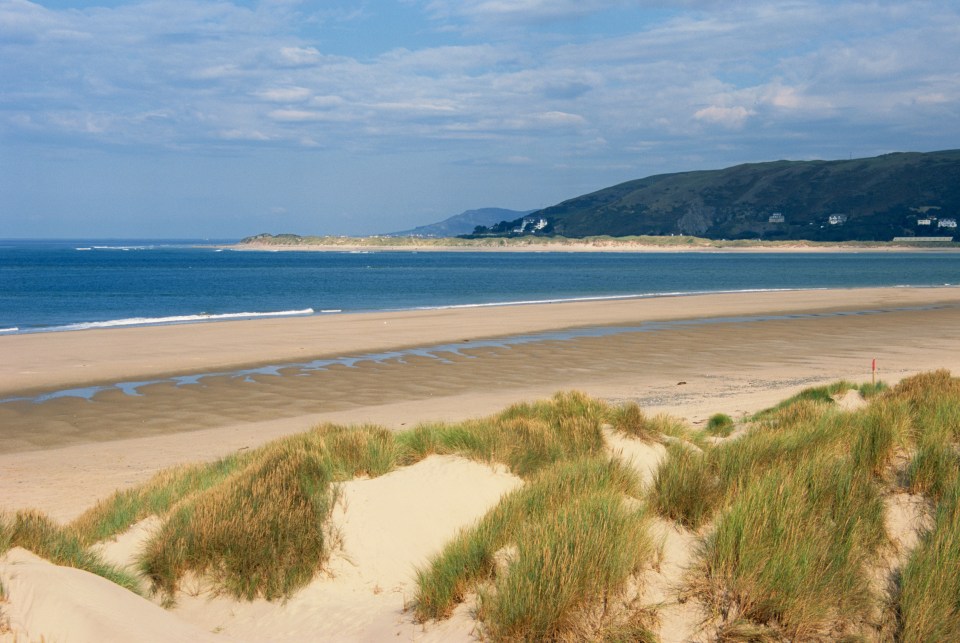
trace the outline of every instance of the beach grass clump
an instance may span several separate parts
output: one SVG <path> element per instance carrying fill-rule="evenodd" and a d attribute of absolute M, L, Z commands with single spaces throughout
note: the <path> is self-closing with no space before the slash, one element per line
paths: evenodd
<path fill-rule="evenodd" d="M 960 378 L 953 378 L 946 369 L 921 374 L 904 379 L 883 395 L 880 399 L 891 399 L 903 402 L 909 405 L 912 411 L 913 422 L 913 437 L 917 443 L 955 441 L 960 440 Z"/>
<path fill-rule="evenodd" d="M 491 417 L 454 424 L 433 424 L 421 425 L 396 437 L 400 460 L 406 463 L 415 461 L 433 453 L 457 455 L 485 462 L 505 464 L 516 475 L 526 478 L 559 461 L 602 452 L 605 444 L 601 427 L 608 411 L 606 405 L 579 392 L 559 392 L 549 400 L 532 403 L 516 404 Z"/>
<path fill-rule="evenodd" d="M 766 475 L 771 468 L 784 464 L 797 464 L 812 456 L 840 455 L 847 451 L 853 420 L 845 414 L 836 413 L 833 407 L 810 401 L 802 401 L 779 410 L 736 441 L 704 446 L 703 450 L 687 443 L 668 445 L 667 456 L 658 468 L 651 492 L 651 506 L 661 515 L 694 530 L 710 520 L 717 510 L 727 505 L 749 486 Z"/>
<path fill-rule="evenodd" d="M 912 420 L 909 406 L 901 401 L 885 398 L 876 400 L 856 414 L 855 420 L 847 429 L 852 432 L 851 455 L 855 465 L 876 477 L 880 477 L 889 472 L 890 466 L 897 451 L 906 448 L 911 441 Z"/>
<path fill-rule="evenodd" d="M 746 488 L 720 517 L 715 530 L 706 540 L 701 554 L 704 573 L 702 595 L 721 613 L 735 613 L 754 622 L 779 628 L 788 640 L 808 640 L 826 637 L 827 633 L 855 629 L 868 616 L 875 603 L 869 583 L 868 565 L 885 542 L 884 506 L 875 482 L 848 459 L 810 459 L 798 466 L 780 466 Z"/>
<path fill-rule="evenodd" d="M 183 466 L 161 471 L 146 483 L 133 488 L 116 492 L 77 518 L 72 525 L 85 544 L 91 544 L 122 532 L 137 522 L 153 515 L 164 516 L 177 504 L 194 495 L 217 487 L 238 471 L 256 462 L 281 454 L 299 450 L 314 455 L 330 473 L 332 479 L 340 481 L 363 475 L 375 477 L 391 471 L 399 463 L 400 455 L 394 434 L 383 427 L 368 425 L 353 427 L 331 424 L 321 424 L 309 431 L 273 441 L 258 448 L 233 454 L 209 463 Z"/>
<path fill-rule="evenodd" d="M 875 477 L 890 475 L 895 454 L 909 443 L 912 435 L 910 407 L 899 400 L 878 398 L 868 406 L 854 413 L 842 412 L 837 406 L 812 399 L 799 399 L 789 405 L 779 407 L 752 423 L 752 428 L 738 440 L 703 446 L 702 450 L 684 442 L 668 448 L 667 456 L 658 468 L 651 493 L 651 505 L 659 514 L 694 530 L 707 523 L 717 510 L 727 506 L 748 488 L 778 466 L 797 466 L 811 459 L 834 458 L 850 454 L 854 466 Z M 829 393 L 837 387 L 829 386 L 818 389 Z"/>
<path fill-rule="evenodd" d="M 715 469 L 709 459 L 700 449 L 684 443 L 672 443 L 667 445 L 666 458 L 659 466 L 655 475 L 650 494 L 651 507 L 661 515 L 692 529 L 696 529 L 709 519 L 719 502 L 722 495 Z"/>
<path fill-rule="evenodd" d="M 394 433 L 383 427 L 372 425 L 364 425 L 353 427 L 331 424 L 323 424 L 311 430 L 310 437 L 318 443 L 314 448 L 323 458 L 323 462 L 329 470 L 333 479 L 341 481 L 361 476 L 377 477 L 395 469 L 398 462 L 398 452 Z"/>
<path fill-rule="evenodd" d="M 851 389 L 859 390 L 858 386 L 846 380 L 840 380 L 827 385 L 806 388 L 794 395 L 782 401 L 771 408 L 765 409 L 754 415 L 754 419 L 763 419 L 770 415 L 804 402 L 810 403 L 831 405 L 835 403 L 834 397 Z"/>
<path fill-rule="evenodd" d="M 324 529 L 336 498 L 329 471 L 315 455 L 300 450 L 279 450 L 254 462 L 217 486 L 189 497 L 176 506 L 145 547 L 140 559 L 141 570 L 151 581 L 153 589 L 172 599 L 184 574 L 191 572 L 209 579 L 217 589 L 235 597 L 250 600 L 260 596 L 269 600 L 287 596 L 310 581 L 329 556 L 329 542 Z"/>
<path fill-rule="evenodd" d="M 540 471 L 524 487 L 507 495 L 471 529 L 463 530 L 417 574 L 416 615 L 421 620 L 444 618 L 466 595 L 484 583 L 492 583 L 481 594 L 481 617 L 496 638 L 531 640 L 561 638 L 580 622 L 579 618 L 597 596 L 613 596 L 638 566 L 653 557 L 654 548 L 645 530 L 645 512 L 623 500 L 639 496 L 642 487 L 634 471 L 617 460 L 594 456 L 562 461 Z M 517 548 L 513 562 L 498 569 L 497 554 L 510 546 Z"/>
<path fill-rule="evenodd" d="M 144 484 L 133 488 L 116 492 L 79 516 L 70 525 L 85 545 L 100 541 L 124 531 L 137 522 L 153 515 L 164 515 L 177 503 L 187 496 L 212 488 L 225 480 L 240 466 L 247 461 L 247 457 L 232 455 L 210 463 L 182 466 L 161 471 Z"/>
<path fill-rule="evenodd" d="M 127 572 L 107 562 L 97 553 L 87 548 L 72 528 L 60 526 L 43 513 L 32 510 L 24 510 L 7 517 L 0 516 L 0 554 L 12 547 L 21 547 L 55 564 L 84 570 L 105 578 L 118 585 L 139 594 L 140 590 L 137 580 Z"/>
<path fill-rule="evenodd" d="M 492 587 L 481 592 L 481 617 L 491 638 L 495 640 L 557 640 L 563 637 L 589 639 L 590 609 L 615 597 L 628 577 L 637 571 L 651 557 L 653 546 L 647 536 L 643 508 L 628 508 L 620 493 L 602 492 L 573 499 L 543 519 L 530 521 L 525 525 L 516 541 L 517 550 L 516 559 L 505 573 L 495 577 Z"/>
<path fill-rule="evenodd" d="M 865 400 L 869 400 L 878 395 L 886 391 L 890 388 L 886 383 L 881 380 L 878 380 L 873 382 L 860 384 L 857 388 L 860 394 Z"/>
<path fill-rule="evenodd" d="M 919 643 L 929 641 L 960 641 L 960 483 L 955 478 L 944 492 L 938 505 L 933 528 L 925 533 L 911 555 L 901 574 L 897 609 L 899 620 L 898 640 L 904 643 Z"/>
<path fill-rule="evenodd" d="M 954 445 L 925 441 L 918 448 L 907 468 L 906 475 L 907 489 L 912 493 L 918 493 L 926 495 L 935 502 L 939 502 L 945 492 L 955 484 L 960 477 L 960 457 Z"/>
<path fill-rule="evenodd" d="M 771 466 L 786 463 L 796 464 L 812 457 L 840 456 L 849 452 L 849 444 L 858 430 L 859 422 L 858 415 L 841 412 L 838 407 L 815 402 L 804 401 L 777 412 L 773 426 L 763 421 L 741 439 L 734 442 L 715 445 L 708 452 L 718 471 L 722 487 L 729 493 L 737 493 L 767 471 Z"/>
<path fill-rule="evenodd" d="M 722 413 L 716 413 L 710 417 L 705 430 L 710 435 L 718 437 L 726 437 L 731 434 L 735 426 L 735 422 L 729 415 Z"/>
<path fill-rule="evenodd" d="M 651 416 L 646 414 L 635 401 L 610 407 L 607 412 L 607 420 L 614 430 L 645 442 L 661 442 L 664 436 L 681 437 L 687 437 L 690 432 L 683 421 L 667 414 L 662 413 Z"/>

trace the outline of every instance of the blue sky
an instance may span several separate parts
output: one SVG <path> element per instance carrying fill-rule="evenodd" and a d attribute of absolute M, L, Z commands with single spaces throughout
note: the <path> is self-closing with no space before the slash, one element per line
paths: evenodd
<path fill-rule="evenodd" d="M 464 210 L 491 206 L 531 210 L 623 181 L 654 174 L 779 159 L 834 159 L 960 147 L 960 4 L 954 1 L 920 2 L 541 0 L 407 0 L 358 2 L 275 0 L 50 1 L 0 0 L 0 237 L 238 237 L 266 231 L 312 234 L 372 234 L 433 222 Z"/>

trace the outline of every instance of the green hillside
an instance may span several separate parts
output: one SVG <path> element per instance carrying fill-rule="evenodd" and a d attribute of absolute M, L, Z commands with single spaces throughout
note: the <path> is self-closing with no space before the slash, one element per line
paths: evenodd
<path fill-rule="evenodd" d="M 530 217 L 543 218 L 550 224 L 542 231 L 566 237 L 687 234 L 716 239 L 816 240 L 821 241 L 868 240 L 885 241 L 904 236 L 957 236 L 957 229 L 949 226 L 949 220 L 960 218 L 960 149 L 926 153 L 894 153 L 872 158 L 837 161 L 780 161 L 740 165 L 720 170 L 664 174 L 631 181 L 577 197 L 533 213 Z M 503 233 L 512 229 L 510 225 L 500 225 L 477 233 Z"/>

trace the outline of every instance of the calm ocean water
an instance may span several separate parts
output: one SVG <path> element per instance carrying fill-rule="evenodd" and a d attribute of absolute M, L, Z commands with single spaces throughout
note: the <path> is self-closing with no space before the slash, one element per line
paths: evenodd
<path fill-rule="evenodd" d="M 239 252 L 211 247 L 194 247 L 190 241 L 16 241 L 0 241 L 0 333 L 8 334 L 156 323 L 178 323 L 269 315 L 304 315 L 598 298 L 709 292 L 883 286 L 935 286 L 960 283 L 960 253 L 909 253 L 713 254 L 564 253 L 376 252 L 365 253 L 287 252 Z"/>

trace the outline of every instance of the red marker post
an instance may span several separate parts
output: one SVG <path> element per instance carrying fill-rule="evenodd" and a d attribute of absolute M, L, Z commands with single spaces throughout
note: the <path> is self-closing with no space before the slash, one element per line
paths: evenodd
<path fill-rule="evenodd" d="M 872 363 L 872 383 L 875 387 L 876 383 L 877 363 L 877 362 L 876 358 L 873 358 Z"/>

